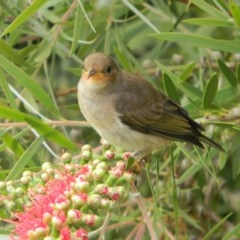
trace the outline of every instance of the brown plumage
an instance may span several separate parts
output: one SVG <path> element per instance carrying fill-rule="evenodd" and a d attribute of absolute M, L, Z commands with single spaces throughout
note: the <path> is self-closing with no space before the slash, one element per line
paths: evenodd
<path fill-rule="evenodd" d="M 81 79 L 78 86 L 78 94 L 79 104 L 83 114 L 87 120 L 100 135 L 110 143 L 132 151 L 139 151 L 147 154 L 153 150 L 157 149 L 171 141 L 184 141 L 198 146 L 203 148 L 202 142 L 206 143 L 221 151 L 224 151 L 221 146 L 201 133 L 204 130 L 202 126 L 190 118 L 185 110 L 171 100 L 161 92 L 156 89 L 141 77 L 119 69 L 114 61 L 108 56 L 102 53 L 93 53 L 86 58 L 84 62 L 84 68 Z"/>

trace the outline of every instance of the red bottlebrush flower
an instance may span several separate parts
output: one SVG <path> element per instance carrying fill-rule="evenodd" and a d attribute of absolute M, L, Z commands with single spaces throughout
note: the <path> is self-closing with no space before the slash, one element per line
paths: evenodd
<path fill-rule="evenodd" d="M 77 230 L 76 233 L 76 237 L 80 239 L 78 240 L 88 240 L 89 239 L 87 233 L 88 232 L 84 229 L 81 228 Z"/>

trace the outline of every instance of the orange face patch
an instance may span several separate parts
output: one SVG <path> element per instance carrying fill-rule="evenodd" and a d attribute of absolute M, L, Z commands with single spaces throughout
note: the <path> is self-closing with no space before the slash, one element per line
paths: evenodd
<path fill-rule="evenodd" d="M 89 81 L 98 82 L 111 81 L 113 77 L 112 75 L 103 75 L 105 74 L 101 72 L 97 72 L 91 76 L 88 75 L 90 74 L 86 71 L 84 71 L 82 75 L 83 77 L 84 78 L 88 80 Z"/>

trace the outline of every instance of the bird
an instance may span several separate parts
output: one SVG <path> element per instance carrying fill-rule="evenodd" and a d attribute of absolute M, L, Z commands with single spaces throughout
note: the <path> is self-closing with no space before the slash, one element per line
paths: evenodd
<path fill-rule="evenodd" d="M 170 144 L 175 141 L 180 141 L 190 143 L 204 149 L 204 143 L 209 145 L 224 153 L 224 149 L 218 144 L 203 134 L 204 129 L 200 124 L 193 120 L 183 108 L 157 89 L 149 82 L 139 75 L 128 72 L 118 67 L 118 66 L 111 56 L 101 52 L 96 52 L 87 56 L 83 63 L 82 75 L 78 84 L 78 102 L 82 113 L 85 118 L 101 137 L 109 143 L 125 150 L 133 152 L 133 155 L 142 159 L 152 152 Z"/>

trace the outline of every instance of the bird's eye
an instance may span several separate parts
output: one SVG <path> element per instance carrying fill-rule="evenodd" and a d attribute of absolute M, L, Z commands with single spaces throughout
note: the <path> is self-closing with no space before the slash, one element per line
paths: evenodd
<path fill-rule="evenodd" d="M 113 73 L 112 72 L 112 66 L 110 64 L 106 69 L 106 73 L 109 74 Z"/>

